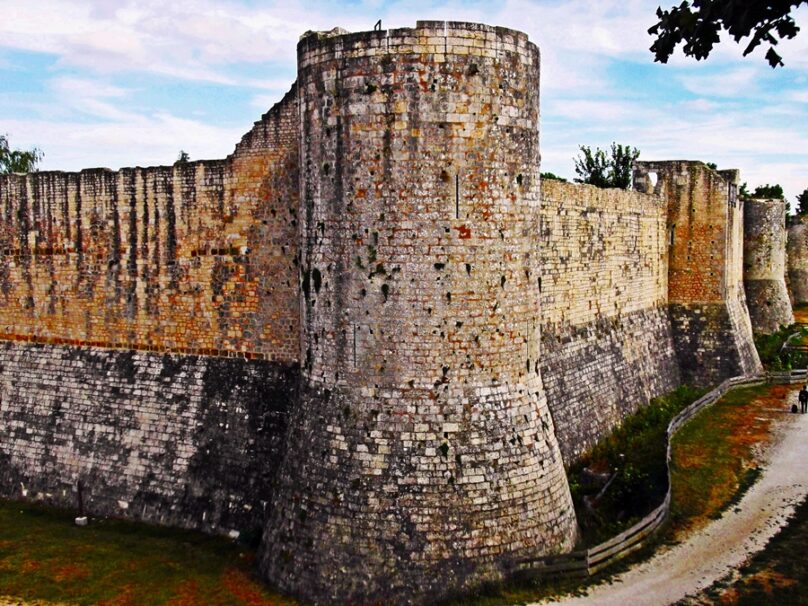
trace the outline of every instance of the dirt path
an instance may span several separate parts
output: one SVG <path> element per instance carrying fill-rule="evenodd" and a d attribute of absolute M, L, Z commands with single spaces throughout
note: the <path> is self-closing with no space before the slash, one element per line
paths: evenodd
<path fill-rule="evenodd" d="M 750 555 L 762 549 L 770 538 L 784 525 L 794 508 L 808 493 L 808 415 L 789 415 L 776 425 L 772 445 L 763 456 L 764 468 L 762 475 L 737 506 L 680 544 L 664 548 L 651 559 L 613 578 L 612 583 L 592 587 L 585 596 L 543 601 L 539 604 L 622 606 L 627 604 L 668 605 L 709 586 L 743 564 Z"/>

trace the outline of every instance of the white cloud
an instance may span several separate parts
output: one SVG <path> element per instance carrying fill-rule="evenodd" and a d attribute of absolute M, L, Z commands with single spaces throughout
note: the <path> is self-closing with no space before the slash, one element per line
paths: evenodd
<path fill-rule="evenodd" d="M 757 91 L 762 70 L 771 68 L 745 66 L 725 71 L 719 71 L 712 69 L 705 73 L 700 69 L 701 73 L 692 73 L 680 76 L 679 79 L 684 88 L 697 95 L 709 97 L 736 97 L 753 93 Z"/>
<path fill-rule="evenodd" d="M 716 111 L 720 106 L 715 102 L 700 98 L 694 100 L 686 101 L 681 103 L 682 108 L 687 111 L 704 112 Z"/>
<path fill-rule="evenodd" d="M 107 122 L 87 124 L 70 122 L 38 120 L 5 120 L 2 127 L 14 134 L 14 147 L 25 148 L 36 146 L 46 151 L 41 170 L 73 170 L 101 166 L 116 169 L 124 166 L 170 164 L 174 161 L 180 148 L 186 150 L 194 160 L 222 158 L 231 153 L 243 133 L 243 128 L 220 128 L 166 114 L 160 114 L 147 118 L 141 118 L 125 123 Z"/>

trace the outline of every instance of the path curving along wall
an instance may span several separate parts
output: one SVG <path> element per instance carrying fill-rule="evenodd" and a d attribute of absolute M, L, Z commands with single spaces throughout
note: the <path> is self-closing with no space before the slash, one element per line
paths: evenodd
<path fill-rule="evenodd" d="M 303 296 L 301 400 L 291 418 L 289 438 L 262 556 L 262 572 L 282 589 L 313 601 L 341 603 L 427 603 L 480 582 L 502 578 L 520 556 L 571 550 L 576 536 L 576 521 L 540 373 L 539 222 L 539 52 L 522 32 L 469 23 L 419 22 L 415 28 L 354 34 L 309 34 L 298 45 L 301 128 L 301 275 Z"/>
<path fill-rule="evenodd" d="M 788 326 L 794 323 L 794 317 L 785 281 L 786 269 L 786 252 L 787 234 L 785 224 L 786 209 L 784 199 L 752 199 L 745 200 L 744 217 L 744 287 L 753 330 L 758 333 L 770 334 L 776 331 L 782 326 Z"/>

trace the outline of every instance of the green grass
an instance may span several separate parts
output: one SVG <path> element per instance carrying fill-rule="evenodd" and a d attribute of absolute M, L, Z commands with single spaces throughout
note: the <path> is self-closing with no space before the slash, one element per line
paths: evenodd
<path fill-rule="evenodd" d="M 772 405 L 772 410 L 783 407 L 788 386 L 762 385 L 733 390 L 712 406 L 698 414 L 674 436 L 672 464 L 672 495 L 671 520 L 674 527 L 680 529 L 705 523 L 709 519 L 713 519 L 739 500 L 741 495 L 758 476 L 752 455 L 752 445 L 766 440 L 770 419 L 765 412 L 767 399 Z"/>
<path fill-rule="evenodd" d="M 790 343 L 796 345 L 808 338 L 808 327 L 793 324 L 787 327 L 783 327 L 773 334 L 754 334 L 754 342 L 764 368 L 773 371 L 784 371 L 808 367 L 808 356 L 805 352 L 784 348 L 786 341 L 794 334 L 801 333 L 802 337 L 795 337 Z"/>
<path fill-rule="evenodd" d="M 0 593 L 22 598 L 70 602 L 83 605 L 100 604 L 136 605 L 193 604 L 204 595 L 204 603 L 213 605 L 274 604 L 292 604 L 265 589 L 253 579 L 254 554 L 236 543 L 199 533 L 113 520 L 93 520 L 89 526 L 80 528 L 73 524 L 73 514 L 33 505 L 0 501 Z"/>
<path fill-rule="evenodd" d="M 621 532 L 646 515 L 661 503 L 667 491 L 666 434 L 668 424 L 680 411 L 703 395 L 706 390 L 682 386 L 669 394 L 654 399 L 623 422 L 610 436 L 603 440 L 589 453 L 569 469 L 568 478 L 582 534 L 583 544 L 593 546 Z M 584 466 L 604 471 L 616 471 L 617 475 L 593 514 L 583 503 L 587 492 L 580 479 Z M 599 488 L 588 490 L 590 496 L 596 494 Z"/>

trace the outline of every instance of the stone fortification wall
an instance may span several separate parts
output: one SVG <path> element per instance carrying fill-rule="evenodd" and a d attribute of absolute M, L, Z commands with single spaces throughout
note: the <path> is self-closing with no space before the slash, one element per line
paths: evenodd
<path fill-rule="evenodd" d="M 293 263 L 297 247 L 298 158 L 296 89 L 261 119 L 226 161 L 203 161 L 164 167 L 124 169 L 116 173 L 102 168 L 74 173 L 47 172 L 0 177 L 0 338 L 5 340 L 108 347 L 189 354 L 236 355 L 288 362 L 297 361 L 299 325 L 297 271 Z"/>
<path fill-rule="evenodd" d="M 58 506 L 77 508 L 80 482 L 85 510 L 93 516 L 110 515 L 217 532 L 257 532 L 262 528 L 282 447 L 287 415 L 297 379 L 297 369 L 271 362 L 47 345 L 0 342 L 0 494 L 6 497 L 41 500 Z"/>
<path fill-rule="evenodd" d="M 795 321 L 785 281 L 786 267 L 786 248 L 787 234 L 785 226 L 785 199 L 747 199 L 744 204 L 744 289 L 754 332 L 771 333 L 776 331 L 782 326 L 790 325 Z"/>
<path fill-rule="evenodd" d="M 565 462 L 569 464 L 620 423 L 623 418 L 656 396 L 671 390 L 681 382 L 667 311 L 667 208 L 660 196 L 544 180 L 542 184 L 541 267 L 542 346 L 541 373 Z"/>
<path fill-rule="evenodd" d="M 265 542 L 262 570 L 282 588 L 313 600 L 341 603 L 432 603 L 440 596 L 485 580 L 500 578 L 521 555 L 569 550 L 575 540 L 576 522 L 540 374 L 538 95 L 539 54 L 524 34 L 500 28 L 461 23 L 419 22 L 417 28 L 344 35 L 308 35 L 298 44 L 301 103 L 303 340 L 303 384 L 300 404 L 290 421 L 289 445 Z"/>
<path fill-rule="evenodd" d="M 752 338 L 752 330 L 743 287 L 743 201 L 737 197 L 737 171 L 716 172 L 700 162 L 670 161 L 666 162 L 637 162 L 633 176 L 636 190 L 661 194 L 668 206 L 669 258 L 668 292 L 674 340 L 683 380 L 702 385 L 713 385 L 731 376 L 748 375 L 760 371 L 761 366 Z"/>
<path fill-rule="evenodd" d="M 789 290 L 793 304 L 796 305 L 808 303 L 808 226 L 804 218 L 795 224 L 789 227 L 787 237 L 787 273 Z"/>
<path fill-rule="evenodd" d="M 262 524 L 281 447 L 286 412 L 295 391 L 299 342 L 298 278 L 294 259 L 297 251 L 298 155 L 296 90 L 287 97 L 260 120 L 225 161 L 204 161 L 165 167 L 0 176 L 0 495 L 44 500 L 75 507 L 78 481 L 82 481 L 88 512 L 99 515 L 117 515 L 203 529 L 253 530 Z"/>

